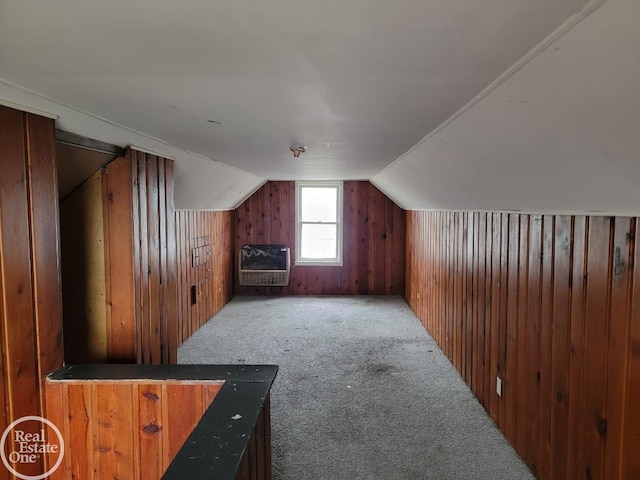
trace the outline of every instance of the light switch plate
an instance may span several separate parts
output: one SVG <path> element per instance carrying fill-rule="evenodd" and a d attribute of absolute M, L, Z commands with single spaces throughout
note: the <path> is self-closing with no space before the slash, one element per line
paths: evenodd
<path fill-rule="evenodd" d="M 502 379 L 498 376 L 497 375 L 496 382 L 496 391 L 497 395 L 501 397 L 502 395 Z"/>

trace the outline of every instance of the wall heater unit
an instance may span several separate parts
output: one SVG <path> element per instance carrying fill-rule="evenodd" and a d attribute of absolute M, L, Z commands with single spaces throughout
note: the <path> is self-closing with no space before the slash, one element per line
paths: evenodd
<path fill-rule="evenodd" d="M 289 283 L 290 271 L 290 249 L 284 245 L 244 245 L 239 252 L 239 284 L 250 286 L 287 286 Z"/>

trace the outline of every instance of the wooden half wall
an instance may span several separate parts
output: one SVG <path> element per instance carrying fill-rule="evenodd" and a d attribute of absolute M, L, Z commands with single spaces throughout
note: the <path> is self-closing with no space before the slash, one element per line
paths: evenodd
<path fill-rule="evenodd" d="M 181 344 L 203 325 L 230 301 L 233 295 L 233 235 L 234 211 L 177 211 L 176 215 L 178 268 L 178 324 L 177 328 L 178 344 Z"/>
<path fill-rule="evenodd" d="M 175 380 L 157 381 L 141 379 L 103 381 L 93 380 L 47 381 L 46 388 L 47 405 L 50 411 L 49 418 L 60 430 L 67 446 L 62 464 L 49 478 L 53 480 L 80 479 L 160 479 L 219 391 L 224 382 L 180 381 Z"/>
<path fill-rule="evenodd" d="M 52 120 L 0 106 L 0 366 L 2 373 L 0 380 L 0 431 L 4 431 L 8 424 L 21 417 L 31 415 L 42 415 L 44 411 L 44 376 L 62 365 L 62 336 L 59 252 L 58 200 L 54 152 L 54 124 Z M 39 460 L 34 464 L 23 466 L 22 473 L 29 475 L 42 474 L 43 463 Z M 6 469 L 0 464 L 0 479 L 13 478 Z"/>
<path fill-rule="evenodd" d="M 236 293 L 246 294 L 295 295 L 400 295 L 404 293 L 405 212 L 368 181 L 345 181 L 343 195 L 343 266 L 295 266 L 295 181 L 273 181 L 265 184 L 236 210 L 234 260 L 236 264 L 239 249 L 245 244 L 285 244 L 291 248 L 292 265 L 289 287 L 252 287 L 236 285 Z"/>
<path fill-rule="evenodd" d="M 64 445 L 59 448 L 47 448 L 46 461 L 57 470 L 46 478 L 65 480 L 70 479 L 130 480 L 145 479 L 197 479 L 214 478 L 220 480 L 271 479 L 270 390 L 279 368 L 271 365 L 122 365 L 67 365 L 48 376 L 45 383 L 48 419 L 60 430 Z M 62 445 L 56 431 L 43 426 L 47 443 L 56 446 Z"/>
<path fill-rule="evenodd" d="M 407 280 L 406 299 L 513 446 L 540 480 L 555 479 L 640 479 L 640 323 L 640 250 L 637 238 L 639 219 L 622 217 L 531 215 L 488 213 L 407 212 Z M 502 395 L 497 394 L 497 377 L 502 380 Z"/>

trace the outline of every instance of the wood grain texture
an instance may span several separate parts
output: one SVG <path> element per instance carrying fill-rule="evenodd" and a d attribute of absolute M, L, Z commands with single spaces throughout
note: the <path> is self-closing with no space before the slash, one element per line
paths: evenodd
<path fill-rule="evenodd" d="M 550 478 L 563 478 L 565 474 L 567 453 L 568 417 L 568 405 L 569 339 L 569 331 L 571 314 L 570 305 L 570 284 L 573 271 L 572 266 L 572 218 L 565 216 L 557 216 L 555 222 L 553 276 L 552 311 L 550 326 L 551 339 L 550 352 L 549 378 L 550 418 L 548 431 L 549 461 L 550 468 L 549 473 Z"/>
<path fill-rule="evenodd" d="M 0 239 L 2 286 L 2 307 L 3 364 L 5 373 L 6 407 L 10 419 L 15 419 L 38 411 L 38 399 L 37 358 L 35 348 L 35 317 L 33 309 L 33 287 L 31 275 L 30 220 L 28 196 L 27 159 L 25 136 L 25 117 L 21 112 L 0 107 L 0 143 L 3 147 L 3 153 L 0 157 L 0 208 L 2 208 L 0 219 Z"/>
<path fill-rule="evenodd" d="M 539 363 L 540 353 L 540 324 L 542 297 L 541 267 L 542 261 L 542 216 L 534 215 L 530 220 L 528 261 L 529 265 L 528 290 L 528 308 L 526 320 L 527 335 L 525 344 L 527 371 L 523 388 L 525 388 L 527 401 L 525 407 L 527 422 L 525 446 L 521 455 L 529 466 L 535 475 L 538 471 L 538 438 L 540 426 L 539 418 L 540 382 L 541 375 Z"/>
<path fill-rule="evenodd" d="M 474 349 L 474 356 L 476 359 L 476 385 L 474 389 L 478 399 L 486 408 L 485 393 L 484 389 L 486 372 L 485 363 L 485 314 L 486 292 L 486 222 L 487 218 L 486 214 L 479 213 L 477 234 L 478 238 L 477 265 L 477 275 L 478 280 L 476 294 L 476 315 L 477 343 Z M 408 237 L 410 232 L 406 232 Z"/>
<path fill-rule="evenodd" d="M 103 362 L 108 356 L 107 320 L 104 225 L 103 202 L 103 173 L 100 169 L 60 203 L 61 257 L 62 275 L 64 279 L 62 296 L 65 339 L 65 361 L 70 364 Z"/>
<path fill-rule="evenodd" d="M 609 325 L 608 305 L 610 292 L 611 272 L 609 259 L 611 258 L 611 219 L 604 217 L 590 217 L 587 260 L 587 284 L 585 332 L 585 350 L 589 353 L 585 357 L 585 377 L 583 386 L 584 412 L 582 423 L 584 442 L 585 476 L 593 478 L 603 478 L 604 443 L 608 430 L 604 412 L 606 385 L 607 349 L 607 341 Z"/>
<path fill-rule="evenodd" d="M 584 381 L 584 357 L 586 353 L 584 349 L 585 315 L 586 281 L 586 255 L 588 227 L 588 220 L 586 216 L 574 217 L 574 228 L 572 245 L 573 257 L 573 266 L 571 274 L 571 314 L 569 320 L 569 360 L 568 375 L 569 381 L 567 394 L 568 406 L 568 423 L 572 428 L 568 428 L 566 472 L 566 478 L 578 478 L 585 472 L 581 470 L 583 462 L 583 437 L 580 419 L 582 418 L 584 407 L 582 386 Z"/>
<path fill-rule="evenodd" d="M 108 361 L 118 363 L 124 362 L 161 364 L 175 362 L 177 353 L 177 278 L 175 214 L 173 204 L 173 161 L 134 150 L 128 150 L 125 156 L 115 160 L 104 168 L 105 242 L 107 302 Z"/>
<path fill-rule="evenodd" d="M 52 120 L 0 106 L 0 363 L 3 373 L 0 385 L 0 429 L 4 430 L 7 425 L 23 415 L 45 415 L 43 387 L 44 376 L 62 364 L 61 284 L 60 286 L 58 200 L 54 155 L 54 125 Z M 36 475 L 43 473 L 44 463 L 39 459 L 34 463 L 18 470 L 23 474 Z M 0 479 L 9 478 L 9 471 L 0 467 Z"/>
<path fill-rule="evenodd" d="M 163 283 L 164 304 L 162 309 L 163 315 L 163 324 L 166 325 L 167 344 L 163 346 L 163 363 L 177 364 L 178 332 L 179 325 L 178 312 L 177 286 L 178 272 L 176 218 L 174 200 L 175 180 L 174 161 L 165 161 L 164 170 L 164 198 L 163 196 L 166 222 L 166 242 L 162 242 L 163 248 L 166 252 Z"/>
<path fill-rule="evenodd" d="M 640 418 L 635 407 L 640 401 L 640 314 L 640 274 L 636 234 L 637 218 L 534 215 L 476 212 L 470 225 L 466 230 L 464 213 L 430 212 L 407 212 L 407 285 L 406 300 L 466 380 L 469 372 L 463 355 L 471 355 L 471 388 L 536 476 L 542 480 L 571 478 L 635 480 L 640 472 Z M 503 375 L 503 396 L 495 395 L 496 375 Z M 465 292 L 471 275 L 471 291 Z M 470 312 L 472 317 L 468 323 L 463 319 Z"/>
<path fill-rule="evenodd" d="M 634 219 L 632 233 L 629 240 L 636 239 L 631 246 L 631 257 L 633 261 L 629 263 L 629 275 L 633 277 L 631 290 L 632 296 L 632 305 L 629 313 L 630 327 L 628 350 L 628 367 L 627 388 L 625 404 L 625 418 L 624 422 L 625 428 L 623 440 L 624 456 L 625 460 L 622 464 L 623 478 L 640 478 L 640 455 L 637 454 L 640 441 L 640 409 L 631 407 L 640 404 L 640 247 L 637 240 L 640 231 L 640 219 Z"/>
<path fill-rule="evenodd" d="M 270 480 L 272 476 L 271 451 L 270 401 L 270 396 L 268 395 L 260 412 L 250 441 L 240 462 L 240 466 L 235 478 L 237 480 Z"/>
<path fill-rule="evenodd" d="M 54 153 L 54 123 L 49 119 L 26 113 L 26 136 L 31 245 L 33 292 L 35 297 L 34 304 L 38 376 L 41 379 L 61 365 L 63 360 L 62 337 L 60 247 L 60 237 L 57 174 Z"/>
<path fill-rule="evenodd" d="M 136 308 L 134 266 L 134 232 L 132 216 L 132 199 L 133 195 L 129 159 L 121 157 L 105 166 L 103 178 L 103 200 L 105 215 L 104 229 L 105 233 L 105 258 L 107 321 L 108 343 L 107 349 L 109 362 L 136 362 L 136 324 L 137 318 L 134 313 Z"/>
<path fill-rule="evenodd" d="M 629 340 L 630 324 L 630 309 L 632 273 L 629 269 L 631 259 L 634 234 L 632 219 L 628 218 L 616 218 L 613 228 L 612 249 L 612 279 L 609 306 L 609 329 L 607 350 L 606 397 L 604 414 L 607 424 L 607 433 L 605 443 L 603 474 L 605 478 L 622 478 L 621 463 L 616 452 L 620 452 L 623 446 L 624 428 L 624 413 L 626 406 L 626 388 L 628 352 L 627 348 Z"/>
<path fill-rule="evenodd" d="M 541 264 L 542 272 L 541 289 L 542 293 L 541 302 L 541 313 L 539 325 L 540 334 L 539 363 L 540 392 L 539 397 L 538 452 L 538 476 L 542 478 L 549 478 L 550 456 L 550 413 L 551 391 L 551 332 L 553 313 L 553 302 L 554 274 L 553 267 L 555 262 L 554 241 L 555 232 L 554 228 L 555 218 L 551 215 L 544 215 L 542 223 L 542 251 Z"/>
<path fill-rule="evenodd" d="M 517 380 L 512 378 L 510 387 L 511 395 L 516 394 L 518 413 L 516 427 L 516 441 L 510 440 L 518 452 L 524 452 L 526 447 L 528 420 L 526 409 L 528 399 L 527 395 L 526 384 L 522 379 L 527 379 L 528 367 L 528 361 L 526 353 L 526 348 L 529 332 L 527 320 L 528 316 L 528 310 L 529 246 L 529 215 L 520 215 L 518 260 L 518 282 L 517 297 L 518 307 L 515 319 L 517 323 L 517 330 L 516 355 L 518 364 L 517 373 Z"/>
<path fill-rule="evenodd" d="M 188 338 L 231 300 L 233 293 L 233 275 L 234 271 L 233 240 L 234 211 L 213 212 L 177 211 L 176 216 L 178 273 L 177 278 L 177 286 L 179 298 L 178 307 L 177 339 L 180 344 Z M 195 292 L 195 298 L 192 298 L 192 288 Z"/>
<path fill-rule="evenodd" d="M 47 405 L 56 411 L 51 413 L 66 442 L 67 447 L 63 463 L 51 478 L 56 479 L 83 478 L 114 479 L 160 478 L 177 452 L 220 390 L 222 382 L 125 380 L 104 382 L 96 381 L 54 381 L 48 380 L 45 385 Z"/>
<path fill-rule="evenodd" d="M 46 405 L 45 414 L 45 418 L 51 421 L 54 425 L 62 427 L 66 421 L 67 425 L 69 421 L 68 415 L 65 419 L 64 411 L 65 409 L 62 385 L 57 385 L 50 388 L 45 385 L 43 392 L 47 391 L 43 398 Z M 48 477 L 52 480 L 60 480 L 72 478 L 70 462 L 68 462 L 68 459 L 63 457 L 62 463 L 53 474 Z M 48 471 L 53 466 L 56 459 L 51 455 L 45 457 L 45 471 Z M 59 445 L 56 440 L 54 444 Z M 68 438 L 63 440 L 67 442 Z M 52 439 L 50 442 L 54 443 Z"/>
<path fill-rule="evenodd" d="M 344 229 L 343 234 L 343 266 L 292 266 L 289 287 L 255 287 L 235 285 L 235 292 L 241 294 L 297 295 L 315 295 L 404 294 L 405 219 L 403 211 L 369 182 L 355 181 L 345 181 L 343 196 Z M 291 258 L 295 259 L 295 183 L 286 181 L 267 182 L 235 211 L 236 218 L 233 257 L 236 262 L 239 249 L 245 244 L 285 244 L 291 248 Z"/>
<path fill-rule="evenodd" d="M 506 300 L 507 299 L 505 334 L 506 332 L 506 355 L 502 369 L 504 373 L 505 382 L 503 394 L 505 398 L 504 403 L 505 407 L 504 430 L 508 440 L 515 445 L 517 441 L 517 430 L 520 398 L 517 390 L 511 387 L 517 384 L 519 363 L 518 346 L 518 308 L 519 304 L 518 291 L 518 256 L 520 249 L 519 241 L 520 227 L 520 215 L 512 215 L 508 217 L 509 226 L 508 231 L 507 284 Z"/>

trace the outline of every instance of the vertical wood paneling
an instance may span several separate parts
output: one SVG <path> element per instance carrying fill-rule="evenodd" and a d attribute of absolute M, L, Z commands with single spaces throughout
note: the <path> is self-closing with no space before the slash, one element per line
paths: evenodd
<path fill-rule="evenodd" d="M 104 168 L 105 242 L 107 281 L 107 296 L 108 362 L 162 363 L 175 362 L 177 353 L 177 322 L 176 247 L 173 200 L 173 161 L 134 150 L 128 150 L 125 156 L 115 160 Z"/>
<path fill-rule="evenodd" d="M 496 378 L 500 375 L 498 370 L 500 359 L 500 332 L 501 288 L 501 250 L 502 246 L 501 237 L 501 214 L 497 213 L 492 213 L 492 240 L 491 273 L 491 299 L 490 322 L 488 330 L 489 334 L 490 345 L 487 351 L 489 358 L 490 369 L 488 377 L 489 389 L 489 412 L 494 422 L 500 425 L 499 411 L 500 399 L 497 394 L 496 383 Z"/>
<path fill-rule="evenodd" d="M 358 294 L 364 295 L 368 293 L 368 285 L 369 271 L 373 266 L 368 267 L 369 258 L 368 257 L 367 239 L 368 231 L 368 217 L 367 213 L 368 199 L 367 190 L 358 188 L 355 186 L 357 198 L 358 212 L 357 220 L 358 240 L 357 249 L 355 253 L 358 259 Z M 306 281 L 302 281 L 307 294 L 315 293 L 315 287 L 308 281 L 308 277 L 315 273 L 318 268 L 300 267 L 299 269 L 306 277 Z M 293 182 L 291 186 L 293 192 L 296 192 Z"/>
<path fill-rule="evenodd" d="M 164 268 L 165 276 L 163 280 L 163 295 L 164 299 L 163 316 L 163 323 L 166 327 L 167 346 L 163 351 L 163 363 L 177 364 L 178 332 L 179 325 L 178 312 L 177 285 L 178 269 L 177 256 L 178 252 L 176 235 L 177 235 L 174 199 L 175 180 L 174 173 L 174 162 L 165 160 L 164 175 L 165 194 L 164 198 L 165 206 L 166 230 L 165 237 L 167 242 L 162 244 L 166 254 Z"/>
<path fill-rule="evenodd" d="M 451 212 L 446 212 L 446 224 L 445 233 L 447 240 L 447 244 L 452 247 L 445 250 L 446 265 L 445 278 L 446 282 L 445 309 L 445 325 L 444 329 L 445 339 L 445 352 L 452 361 L 455 362 L 455 358 L 453 350 L 453 325 L 455 318 L 455 313 L 454 309 L 456 292 L 454 287 L 455 277 L 455 253 L 456 245 L 454 240 L 455 236 L 455 226 L 452 218 L 454 214 Z"/>
<path fill-rule="evenodd" d="M 475 243 L 476 236 L 474 232 L 475 224 L 475 213 L 467 213 L 467 232 L 465 233 L 467 241 L 466 262 L 466 336 L 465 353 L 466 357 L 467 385 L 471 387 L 474 383 L 474 361 L 473 348 L 476 343 L 475 334 L 474 321 L 475 307 L 474 284 L 476 277 L 476 271 L 474 267 Z"/>
<path fill-rule="evenodd" d="M 551 416 L 548 441 L 550 457 L 549 461 L 550 469 L 549 478 L 563 478 L 565 474 L 567 452 L 568 414 L 567 396 L 568 392 L 569 350 L 569 321 L 571 316 L 570 301 L 570 285 L 572 274 L 572 218 L 565 216 L 557 216 L 555 221 L 553 276 L 553 288 L 551 328 L 551 342 L 550 387 Z"/>
<path fill-rule="evenodd" d="M 146 478 L 160 478 L 164 471 L 163 464 L 164 453 L 163 452 L 163 435 L 164 435 L 162 418 L 163 404 L 162 387 L 158 384 L 151 384 L 147 385 L 135 385 L 138 394 L 137 401 L 139 412 L 139 420 L 137 425 L 140 433 L 140 458 L 145 459 L 144 464 L 144 472 Z"/>
<path fill-rule="evenodd" d="M 461 231 L 460 212 L 455 212 L 453 216 L 454 228 L 454 237 L 456 241 L 452 243 L 454 263 L 453 262 L 454 296 L 452 310 L 453 317 L 451 323 L 453 345 L 452 352 L 455 366 L 463 375 L 462 366 L 462 352 L 461 347 L 463 330 L 462 325 L 462 268 L 461 264 L 462 260 L 461 256 L 462 240 Z"/>
<path fill-rule="evenodd" d="M 203 212 L 179 211 L 175 214 L 175 226 L 180 243 L 178 251 L 179 291 L 180 299 L 178 309 L 178 343 L 182 343 L 229 302 L 233 295 L 233 274 L 234 270 L 233 239 L 234 211 L 207 211 Z M 207 260 L 197 266 L 193 267 L 193 255 L 196 251 L 203 255 Z M 191 290 L 195 285 L 196 291 L 196 303 L 192 305 Z"/>
<path fill-rule="evenodd" d="M 640 416 L 635 405 L 640 404 L 640 312 L 640 279 L 636 233 L 638 219 L 624 218 L 482 213 L 474 213 L 465 230 L 465 213 L 435 212 L 406 212 L 407 302 L 466 380 L 477 397 L 539 479 L 636 479 L 640 471 Z M 496 376 L 503 377 L 503 396 L 496 395 Z"/>
<path fill-rule="evenodd" d="M 38 377 L 42 379 L 62 364 L 62 323 L 60 307 L 61 301 L 59 211 L 57 185 L 57 174 L 54 153 L 54 125 L 52 120 L 25 113 L 26 127 L 27 163 L 29 175 L 28 185 L 30 220 L 33 290 L 35 296 L 34 307 L 35 316 Z"/>
<path fill-rule="evenodd" d="M 584 474 L 583 461 L 583 432 L 581 419 L 584 411 L 583 391 L 582 387 L 584 380 L 584 356 L 585 310 L 586 288 L 586 260 L 588 225 L 588 219 L 583 216 L 574 218 L 573 247 L 573 266 L 571 274 L 571 315 L 569 320 L 570 324 L 569 363 L 568 375 L 569 381 L 567 397 L 569 403 L 568 414 L 566 478 L 578 478 Z"/>
<path fill-rule="evenodd" d="M 509 389 L 511 393 L 517 395 L 517 404 L 518 412 L 516 428 L 516 440 L 513 444 L 517 451 L 521 453 L 526 451 L 528 429 L 531 428 L 526 408 L 528 399 L 527 394 L 528 360 L 526 347 L 530 333 L 528 320 L 528 308 L 529 248 L 529 215 L 520 215 L 519 237 L 520 247 L 518 253 L 518 307 L 516 319 L 517 325 L 517 352 L 518 372 L 517 377 L 511 379 Z"/>
<path fill-rule="evenodd" d="M 508 395 L 508 380 L 506 372 L 507 346 L 507 313 L 508 303 L 508 265 L 509 217 L 506 213 L 501 215 L 500 234 L 501 243 L 500 250 L 500 289 L 499 293 L 500 305 L 499 325 L 498 326 L 499 336 L 498 359 L 498 365 L 497 374 L 503 379 L 507 379 L 504 383 L 501 396 L 498 400 L 499 405 L 498 412 L 498 424 L 504 431 L 506 420 L 506 407 Z"/>
<path fill-rule="evenodd" d="M 272 479 L 272 461 L 271 454 L 272 450 L 271 439 L 272 438 L 271 431 L 271 422 L 270 399 L 270 394 L 268 394 L 262 409 L 262 419 L 265 443 L 264 441 L 264 474 L 265 479 Z"/>
<path fill-rule="evenodd" d="M 263 407 L 259 415 L 250 441 L 240 462 L 240 465 L 235 478 L 237 480 L 267 480 L 272 478 L 271 455 L 271 438 L 270 415 L 270 400 L 268 395 Z"/>
<path fill-rule="evenodd" d="M 63 463 L 51 478 L 60 479 L 78 478 L 113 479 L 160 478 L 177 452 L 220 390 L 221 382 L 159 382 L 121 380 L 105 382 L 89 381 L 67 382 L 46 381 L 46 399 L 52 420 L 60 429 L 67 445 Z"/>
<path fill-rule="evenodd" d="M 517 433 L 519 402 L 520 398 L 516 386 L 518 382 L 519 357 L 518 352 L 518 313 L 519 302 L 518 293 L 518 257 L 520 246 L 519 242 L 520 228 L 520 215 L 511 215 L 508 219 L 508 230 L 507 287 L 506 298 L 507 302 L 505 331 L 506 335 L 506 352 L 505 363 L 502 367 L 506 380 L 503 393 L 505 406 L 504 431 L 509 441 L 515 445 L 517 441 Z"/>
<path fill-rule="evenodd" d="M 149 308 L 149 317 L 144 319 L 146 322 L 145 327 L 149 340 L 149 344 L 147 348 L 149 354 L 148 363 L 158 364 L 162 362 L 160 352 L 161 340 L 160 336 L 161 332 L 160 293 L 160 263 L 161 259 L 160 234 L 159 194 L 158 181 L 158 161 L 156 156 L 149 156 L 146 163 L 147 167 L 147 194 L 148 198 L 147 209 L 147 232 L 140 231 L 142 236 L 147 235 L 149 248 L 148 277 L 147 291 L 143 291 L 143 295 L 147 296 Z"/>
<path fill-rule="evenodd" d="M 171 426 L 164 433 L 168 450 L 165 455 L 170 461 L 177 453 L 192 430 L 199 420 L 206 408 L 203 404 L 204 397 L 202 387 L 195 389 L 192 385 L 184 384 L 170 384 L 166 386 L 166 399 L 168 406 L 189 405 L 189 408 L 166 408 L 166 417 L 163 423 L 166 426 Z"/>
<path fill-rule="evenodd" d="M 620 457 L 618 453 L 622 450 L 624 433 L 625 383 L 627 376 L 627 351 L 630 323 L 630 313 L 631 273 L 629 269 L 632 242 L 630 240 L 634 235 L 631 218 L 616 218 L 613 232 L 612 259 L 612 278 L 610 300 L 610 314 L 608 343 L 607 347 L 608 353 L 606 379 L 606 398 L 605 409 L 603 417 L 606 421 L 606 428 L 603 477 L 608 478 L 622 478 Z"/>
<path fill-rule="evenodd" d="M 629 316 L 630 324 L 630 336 L 628 346 L 628 369 L 626 398 L 623 445 L 624 453 L 622 465 L 623 474 L 625 479 L 640 478 L 640 457 L 637 453 L 640 442 L 640 409 L 632 407 L 640 404 L 640 246 L 638 242 L 640 219 L 635 219 L 630 241 L 635 240 L 635 245 L 632 241 L 633 263 L 629 263 L 632 270 L 632 296 L 631 311 Z"/>
<path fill-rule="evenodd" d="M 481 351 L 484 356 L 484 369 L 483 404 L 486 410 L 490 412 L 491 397 L 495 395 L 495 377 L 492 376 L 492 352 L 491 348 L 492 332 L 492 321 L 493 285 L 492 281 L 493 265 L 493 215 L 489 212 L 486 216 L 485 265 L 485 285 L 484 296 L 485 300 L 484 311 L 484 343 Z"/>
<path fill-rule="evenodd" d="M 452 214 L 448 212 L 445 215 L 445 224 L 446 226 L 444 234 L 446 239 L 444 244 L 445 248 L 444 255 L 445 260 L 444 283 L 446 290 L 453 294 L 444 296 L 444 329 L 443 334 L 444 352 L 453 362 L 454 360 L 452 349 L 452 332 L 451 323 L 452 315 L 451 308 L 454 302 L 453 298 L 455 294 L 453 283 L 454 277 L 452 270 L 453 266 L 452 249 L 455 244 L 453 237 L 454 234 L 451 219 Z"/>
<path fill-rule="evenodd" d="M 485 390 L 484 392 L 486 370 L 485 369 L 485 317 L 486 287 L 486 214 L 478 213 L 478 227 L 477 231 L 478 241 L 478 265 L 476 299 L 477 303 L 476 307 L 477 315 L 476 325 L 477 331 L 477 343 L 474 350 L 477 366 L 477 374 L 476 387 L 474 390 L 479 401 L 486 409 Z"/>
<path fill-rule="evenodd" d="M 88 363 L 98 363 L 108 358 L 107 349 L 108 345 L 106 291 L 104 219 L 103 204 L 103 173 L 100 169 L 60 203 L 60 211 L 61 255 L 60 259 L 62 275 L 64 279 L 62 295 L 64 318 L 64 359 L 67 364 Z"/>
<path fill-rule="evenodd" d="M 3 363 L 7 420 L 5 426 L 13 419 L 39 411 L 38 398 L 37 358 L 35 348 L 35 338 L 33 302 L 33 287 L 31 275 L 30 225 L 28 196 L 24 114 L 0 106 L 0 144 L 3 148 L 3 152 L 0 156 L 0 212 L 0 240 L 2 288 L 2 313 Z M 36 471 L 30 471 L 26 474 L 32 474 Z"/>
<path fill-rule="evenodd" d="M 63 397 L 63 385 L 58 385 L 52 386 L 46 385 L 43 389 L 43 393 L 46 388 L 46 395 L 42 395 L 45 400 L 46 408 L 44 416 L 56 426 L 64 427 L 65 421 L 68 425 L 69 417 L 64 415 L 65 411 L 65 404 L 66 398 Z M 53 474 L 48 477 L 52 480 L 62 480 L 72 478 L 69 459 L 65 457 L 60 465 Z M 56 459 L 47 457 L 45 459 L 46 466 L 44 471 L 49 471 Z"/>
<path fill-rule="evenodd" d="M 136 362 L 136 307 L 134 267 L 134 247 L 135 243 L 132 216 L 132 187 L 129 161 L 123 156 L 110 163 L 106 168 L 103 177 L 104 184 L 105 226 L 106 288 L 107 322 L 108 344 L 107 349 L 110 362 Z"/>
<path fill-rule="evenodd" d="M 142 292 L 145 288 L 140 285 L 141 282 L 146 282 L 146 274 L 143 278 L 142 271 L 146 272 L 143 260 L 147 258 L 147 253 L 148 246 L 142 242 L 137 232 L 141 232 L 141 222 L 145 221 L 146 215 L 142 212 L 146 212 L 146 182 L 144 182 L 144 174 L 140 174 L 139 169 L 144 167 L 144 161 L 138 162 L 137 158 L 138 152 L 132 149 L 128 154 L 130 160 L 129 165 L 131 173 L 131 185 L 132 191 L 131 200 L 132 230 L 133 258 L 134 300 L 134 318 L 140 323 L 145 316 L 144 312 L 148 306 L 142 302 Z M 145 330 L 141 326 L 136 328 L 136 337 L 134 341 L 136 350 L 136 361 L 139 363 L 148 362 L 147 354 L 149 349 L 144 350 L 141 345 L 149 345 L 142 338 L 142 331 Z"/>
<path fill-rule="evenodd" d="M 97 384 L 95 392 L 95 400 L 96 410 L 92 412 L 92 420 L 96 423 L 95 427 L 97 431 L 97 452 L 99 459 L 97 474 L 97 478 L 135 478 L 134 465 L 133 435 L 131 435 L 131 420 L 133 416 L 132 385 L 122 384 Z"/>
<path fill-rule="evenodd" d="M 0 431 L 17 418 L 28 415 L 45 415 L 43 386 L 44 376 L 62 364 L 60 284 L 58 199 L 54 157 L 54 121 L 0 106 L 0 364 L 3 374 L 0 380 Z M 19 468 L 21 474 L 36 475 L 42 474 L 44 465 L 40 459 L 37 463 Z M 9 478 L 9 471 L 0 467 L 0 478 Z"/>
<path fill-rule="evenodd" d="M 603 470 L 604 441 L 607 433 L 606 421 L 604 414 L 606 379 L 606 354 L 608 330 L 609 325 L 608 304 L 611 279 L 610 274 L 611 220 L 606 217 L 592 217 L 590 221 L 588 243 L 587 266 L 587 285 L 585 335 L 585 349 L 588 353 L 585 357 L 585 377 L 583 387 L 583 396 L 585 404 L 584 416 L 582 417 L 584 441 L 585 475 L 589 478 L 602 478 Z"/>
<path fill-rule="evenodd" d="M 540 337 L 539 360 L 539 384 L 540 388 L 538 450 L 538 476 L 542 478 L 549 478 L 550 456 L 550 424 L 551 382 L 551 326 L 553 315 L 553 300 L 554 278 L 553 272 L 554 260 L 554 232 L 555 220 L 553 215 L 545 215 L 543 219 L 543 245 L 541 261 L 542 275 L 541 288 L 542 292 L 541 305 L 541 314 L 539 323 Z"/>
<path fill-rule="evenodd" d="M 63 478 L 91 478 L 96 470 L 94 462 L 97 453 L 97 440 L 98 436 L 97 425 L 92 421 L 95 410 L 95 388 L 91 385 L 70 384 L 64 385 L 63 396 L 63 411 L 67 419 L 63 424 L 63 428 L 70 434 L 64 437 L 69 445 L 86 445 L 86 462 L 74 455 L 65 455 L 65 462 L 70 465 L 71 475 Z M 47 392 L 47 403 L 49 403 L 49 392 Z"/>
<path fill-rule="evenodd" d="M 289 287 L 254 287 L 235 285 L 235 292 L 242 294 L 300 295 L 387 294 L 391 295 L 404 294 L 405 217 L 403 211 L 369 182 L 345 181 L 343 195 L 344 228 L 343 235 L 343 267 L 323 266 L 319 267 L 307 266 L 298 267 L 292 265 Z M 233 247 L 234 269 L 238 250 L 246 243 L 269 244 L 286 244 L 291 248 L 292 264 L 295 257 L 295 182 L 280 181 L 267 183 L 239 207 L 236 211 L 235 243 Z"/>
<path fill-rule="evenodd" d="M 527 400 L 525 409 L 529 424 L 527 430 L 523 458 L 535 475 L 538 470 L 538 449 L 539 419 L 540 381 L 541 373 L 539 369 L 540 345 L 540 330 L 539 326 L 542 300 L 541 294 L 542 288 L 541 276 L 542 252 L 542 216 L 531 216 L 528 259 L 529 269 L 528 283 L 529 287 L 527 296 L 528 300 L 528 307 L 526 324 L 527 332 L 527 339 L 525 347 L 527 363 L 527 373 L 524 386 Z"/>

